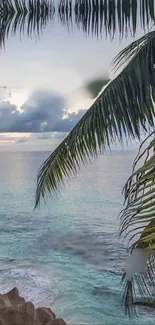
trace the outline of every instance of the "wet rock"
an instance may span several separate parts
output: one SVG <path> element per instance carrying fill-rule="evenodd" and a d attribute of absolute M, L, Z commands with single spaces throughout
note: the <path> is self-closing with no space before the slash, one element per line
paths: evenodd
<path fill-rule="evenodd" d="M 54 320 L 47 323 L 46 325 L 67 325 L 63 319 L 62 318 L 58 318 Z"/>
<path fill-rule="evenodd" d="M 50 308 L 41 307 L 36 309 L 35 308 L 32 302 L 25 302 L 25 299 L 19 295 L 19 292 L 17 288 L 13 288 L 12 290 L 7 293 L 3 294 L 0 294 L 0 325 L 66 325 L 65 321 L 64 320 L 60 318 L 56 318 L 55 314 L 53 312 Z"/>
<path fill-rule="evenodd" d="M 17 288 L 15 287 L 7 293 L 5 294 L 0 294 L 0 308 L 7 307 L 17 306 L 22 305 L 25 303 L 25 299 L 24 298 L 19 296 L 19 292 Z"/>
<path fill-rule="evenodd" d="M 28 314 L 32 316 L 30 317 L 34 317 L 35 315 L 35 308 L 32 302 L 28 302 L 24 303 L 24 304 L 17 307 L 18 310 L 22 312 L 26 312 Z"/>
<path fill-rule="evenodd" d="M 56 318 L 54 313 L 52 312 L 50 308 L 46 308 L 42 307 L 41 308 L 37 308 L 36 311 L 36 320 L 37 320 L 42 324 L 40 325 L 45 325 L 49 322 L 55 320 L 55 318 Z"/>
<path fill-rule="evenodd" d="M 20 311 L 16 309 L 10 308 L 1 309 L 0 310 L 0 325 L 36 325 L 35 320 L 33 317 L 26 312 Z"/>

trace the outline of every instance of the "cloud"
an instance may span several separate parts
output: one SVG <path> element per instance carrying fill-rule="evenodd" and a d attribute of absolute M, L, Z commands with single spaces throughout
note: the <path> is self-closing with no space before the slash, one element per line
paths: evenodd
<path fill-rule="evenodd" d="M 25 102 L 21 108 L 21 111 L 18 110 L 17 106 L 10 103 L 9 101 L 0 103 L 0 132 L 18 132 L 31 133 L 54 132 L 69 132 L 75 125 L 87 110 L 79 110 L 76 114 L 75 112 L 67 113 L 66 101 L 65 101 L 64 97 L 58 94 L 49 91 L 39 90 L 32 93 L 28 100 Z M 27 140 L 23 138 L 23 143 Z"/>
<path fill-rule="evenodd" d="M 21 144 L 29 141 L 29 138 L 27 137 L 22 137 L 18 139 L 16 137 L 15 141 L 17 144 Z"/>
<path fill-rule="evenodd" d="M 34 137 L 35 135 L 35 139 L 43 140 L 54 139 L 64 139 L 67 135 L 67 133 L 63 132 L 45 132 L 43 133 L 35 134 Z"/>

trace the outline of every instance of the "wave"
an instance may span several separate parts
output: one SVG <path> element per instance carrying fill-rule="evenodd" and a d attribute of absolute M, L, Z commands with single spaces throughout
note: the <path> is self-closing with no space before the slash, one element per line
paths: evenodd
<path fill-rule="evenodd" d="M 16 264 L 11 266 L 7 268 L 8 258 L 5 262 L 5 268 L 0 272 L 1 290 L 1 294 L 9 290 L 14 287 L 18 287 L 19 290 L 26 300 L 34 302 L 36 306 L 46 305 L 53 304 L 56 299 L 54 295 L 54 289 L 59 281 L 60 277 L 57 273 L 51 271 L 51 269 L 45 268 L 37 264 L 25 263 L 25 265 L 16 261 Z M 48 288 L 50 283 L 50 289 Z"/>
<path fill-rule="evenodd" d="M 34 229 L 30 228 L 32 229 L 28 229 L 28 228 L 26 225 L 25 227 L 15 224 L 15 225 L 10 223 L 10 222 L 8 223 L 4 222 L 0 222 L 0 232 L 3 233 L 3 232 L 5 233 L 24 232 L 28 232 L 34 230 Z"/>
<path fill-rule="evenodd" d="M 119 271 L 122 266 L 124 259 L 125 251 L 124 247 L 120 245 L 119 240 L 118 242 L 116 233 L 103 232 L 91 233 L 84 230 L 62 234 L 60 231 L 53 231 L 49 229 L 42 237 L 41 236 L 37 242 L 38 248 L 46 253 L 46 250 L 55 250 L 64 251 L 70 254 L 74 255 L 78 258 L 83 259 L 87 262 L 93 264 L 97 268 L 104 270 L 105 266 L 114 271 Z"/>
<path fill-rule="evenodd" d="M 113 297 L 115 296 L 119 296 L 119 300 L 120 298 L 120 292 L 119 290 L 115 291 L 117 290 L 112 290 L 108 287 L 104 286 L 95 286 L 93 289 L 92 294 L 95 296 L 104 296 L 104 295 L 108 296 L 112 295 Z"/>

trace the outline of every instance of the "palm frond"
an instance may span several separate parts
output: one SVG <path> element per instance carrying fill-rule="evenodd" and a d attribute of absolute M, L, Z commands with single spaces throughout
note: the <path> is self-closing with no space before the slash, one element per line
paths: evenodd
<path fill-rule="evenodd" d="M 0 47 L 5 47 L 6 40 L 9 36 L 18 32 L 21 34 L 26 31 L 27 35 L 30 37 L 33 35 L 38 37 L 48 22 L 48 21 L 53 20 L 54 16 L 54 6 L 52 1 L 44 0 L 32 0 L 28 1 L 20 0 L 13 1 L 9 0 L 2 0 L 0 7 L 0 27 L 1 31 L 0 36 Z"/>
<path fill-rule="evenodd" d="M 94 34 L 98 36 L 103 34 L 108 35 L 113 38 L 116 32 L 119 33 L 120 37 L 127 37 L 129 33 L 133 36 L 136 34 L 137 26 L 140 26 L 144 30 L 148 29 L 150 26 L 154 24 L 155 16 L 154 5 L 154 1 L 132 0 L 125 1 L 123 0 L 84 0 L 80 1 L 76 0 L 75 3 L 75 15 L 77 26 L 80 28 L 87 34 Z"/>
<path fill-rule="evenodd" d="M 145 306 L 150 306 L 155 299 L 155 286 L 154 282 L 155 272 L 155 149 L 155 131 L 153 131 L 142 144 L 135 160 L 132 174 L 127 183 L 124 189 L 126 208 L 122 211 L 121 220 L 121 234 L 129 238 L 131 256 L 135 250 L 140 249 L 143 257 L 146 257 L 145 262 L 145 268 L 139 269 L 137 274 L 134 264 L 131 261 L 129 268 L 133 268 L 130 276 L 126 273 L 123 278 L 124 286 L 124 304 L 129 313 L 137 294 L 132 294 L 137 291 L 132 289 L 136 283 L 139 293 L 144 300 Z M 141 263 L 137 258 L 135 264 Z M 146 146 L 148 140 L 152 141 Z"/>
<path fill-rule="evenodd" d="M 86 163 L 90 157 L 96 157 L 98 153 L 98 148 L 101 151 L 117 139 L 122 142 L 124 137 L 136 137 L 140 138 L 140 134 L 141 128 L 147 130 L 154 125 L 154 119 L 153 92 L 155 89 L 155 76 L 154 72 L 155 52 L 155 32 L 151 32 L 140 39 L 136 44 L 134 50 L 132 49 L 133 54 L 131 59 L 122 72 L 113 80 L 108 84 L 86 113 L 60 145 L 56 149 L 49 157 L 41 167 L 38 174 L 36 196 L 36 206 L 39 204 L 41 194 L 45 199 L 46 193 L 53 193 L 65 179 L 75 175 L 80 167 L 81 163 Z M 133 44 L 130 46 L 133 48 Z"/>
<path fill-rule="evenodd" d="M 115 35 L 119 35 L 121 39 L 130 35 L 135 36 L 137 27 L 141 27 L 142 30 L 147 31 L 154 25 L 155 19 L 154 0 L 145 1 L 143 0 L 95 0 L 61 0 L 57 1 L 47 0 L 15 0 L 17 1 L 9 0 L 1 0 L 0 5 L 0 27 L 1 31 L 0 40 L 0 45 L 4 46 L 6 38 L 13 33 L 18 32 L 23 33 L 24 30 L 29 36 L 34 35 L 35 37 L 41 35 L 39 34 L 49 21 L 54 21 L 54 17 L 58 17 L 61 24 L 69 30 L 75 27 L 82 31 L 87 35 L 99 37 L 103 35 L 108 36 L 112 39 Z"/>
<path fill-rule="evenodd" d="M 138 224 L 138 234 L 140 230 L 141 235 L 139 238 L 134 244 L 136 247 L 153 249 L 154 245 L 152 234 L 154 234 L 155 226 L 155 213 L 154 209 L 155 201 L 155 154 L 154 150 L 155 146 L 155 141 L 154 137 L 142 153 L 141 151 L 146 142 L 150 138 L 154 135 L 155 131 L 153 131 L 149 137 L 142 144 L 139 152 L 134 163 L 133 173 L 130 177 L 125 186 L 124 191 L 126 206 L 122 213 L 121 220 L 121 233 L 126 233 L 126 237 L 129 233 L 130 235 L 134 233 L 132 240 L 136 237 L 135 226 L 137 230 L 137 222 Z M 143 165 L 136 169 L 137 165 L 141 163 Z"/>

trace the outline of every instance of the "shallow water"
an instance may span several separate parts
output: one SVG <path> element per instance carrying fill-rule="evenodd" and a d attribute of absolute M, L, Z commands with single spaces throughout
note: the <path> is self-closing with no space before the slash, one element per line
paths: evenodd
<path fill-rule="evenodd" d="M 1 249 L 0 258 L 0 271 L 1 291 L 5 291 L 17 286 L 26 299 L 30 299 L 38 306 L 43 305 L 51 307 L 57 315 L 64 318 L 68 324 L 100 324 L 113 325 L 117 324 L 124 325 L 131 324 L 121 308 L 121 289 L 120 282 L 125 253 L 125 249 L 118 239 L 118 214 L 122 208 L 123 198 L 121 194 L 122 187 L 130 172 L 132 162 L 135 156 L 135 152 L 127 151 L 116 151 L 100 157 L 85 168 L 82 168 L 75 181 L 70 183 L 58 196 L 49 201 L 46 206 L 42 203 L 40 209 L 33 212 L 37 169 L 47 156 L 47 152 L 0 153 L 1 166 L 0 173 L 0 245 Z M 134 320 L 133 324 L 154 325 L 154 315 L 142 311 L 138 319 Z"/>

